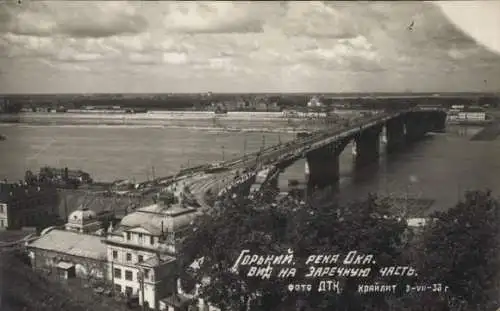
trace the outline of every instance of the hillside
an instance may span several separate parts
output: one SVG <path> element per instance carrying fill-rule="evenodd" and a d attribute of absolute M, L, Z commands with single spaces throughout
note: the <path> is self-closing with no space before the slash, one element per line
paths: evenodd
<path fill-rule="evenodd" d="M 116 311 L 127 310 L 124 303 L 116 302 L 110 298 L 106 297 L 101 297 L 89 290 L 71 290 L 71 286 L 67 286 L 48 279 L 41 275 L 34 272 L 29 265 L 25 262 L 26 258 L 19 254 L 2 252 L 0 255 L 0 292 L 1 296 L 0 307 L 1 311 L 51 311 L 55 310 L 66 311 Z"/>

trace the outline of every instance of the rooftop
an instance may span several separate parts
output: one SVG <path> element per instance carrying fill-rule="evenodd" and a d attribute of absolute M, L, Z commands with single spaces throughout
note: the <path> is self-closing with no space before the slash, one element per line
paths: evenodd
<path fill-rule="evenodd" d="M 138 265 L 149 267 L 155 267 L 163 264 L 170 263 L 175 261 L 175 259 L 174 257 L 163 254 L 162 254 L 158 256 L 153 256 L 142 262 Z"/>
<path fill-rule="evenodd" d="M 192 300 L 190 298 L 183 295 L 177 294 L 175 294 L 162 299 L 161 298 L 161 302 L 165 303 L 166 305 L 171 306 L 178 308 L 180 308 L 189 304 Z"/>
<path fill-rule="evenodd" d="M 98 260 L 106 260 L 106 245 L 101 241 L 101 237 L 96 235 L 80 234 L 75 232 L 53 229 L 28 245 L 28 247 L 62 253 L 75 256 L 90 258 Z"/>
<path fill-rule="evenodd" d="M 85 223 L 98 221 L 97 216 L 97 214 L 93 211 L 84 206 L 80 206 L 79 208 L 71 213 L 68 218 L 68 223 L 72 223 L 83 224 Z"/>
<path fill-rule="evenodd" d="M 163 229 L 163 232 L 174 232 L 189 225 L 198 214 L 196 209 L 178 206 L 164 207 L 160 204 L 155 204 L 139 209 L 123 218 L 120 224 L 120 227 L 133 228 L 141 227 L 154 235 L 161 235 Z"/>

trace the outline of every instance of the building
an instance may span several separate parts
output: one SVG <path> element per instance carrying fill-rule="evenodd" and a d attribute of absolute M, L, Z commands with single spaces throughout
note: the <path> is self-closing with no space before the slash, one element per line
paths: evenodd
<path fill-rule="evenodd" d="M 86 220 L 90 221 L 98 216 L 92 211 L 78 210 L 71 214 L 65 227 L 72 229 L 66 230 L 54 227 L 50 227 L 43 230 L 39 238 L 32 242 L 27 244 L 28 253 L 31 259 L 33 268 L 39 270 L 59 273 L 62 277 L 67 278 L 72 277 L 102 279 L 106 276 L 107 263 L 106 250 L 106 246 L 102 241 L 102 235 L 99 231 L 99 227 L 96 232 L 90 232 L 90 226 L 85 226 Z M 77 218 L 82 226 L 79 228 L 75 225 Z M 76 221 L 70 223 L 70 220 Z"/>
<path fill-rule="evenodd" d="M 158 308 L 160 299 L 169 295 L 175 291 L 175 281 L 178 274 L 178 267 L 175 259 L 177 242 L 184 236 L 195 217 L 199 215 L 196 209 L 187 206 L 181 201 L 177 200 L 173 201 L 170 196 L 165 196 L 156 204 L 141 208 L 123 218 L 117 228 L 109 228 L 107 236 L 104 242 L 107 246 L 108 276 L 116 290 L 125 293 L 130 297 L 137 297 L 140 305 L 145 305 L 151 308 Z"/>
<path fill-rule="evenodd" d="M 70 170 L 66 168 L 41 167 L 37 177 L 41 180 L 48 180 L 54 182 L 58 181 L 62 181 L 72 183 L 76 185 L 87 184 L 92 182 L 92 178 L 91 178 L 90 174 L 80 170 Z"/>
<path fill-rule="evenodd" d="M 68 231 L 72 231 L 80 233 L 90 234 L 102 228 L 102 223 L 99 219 L 97 215 L 94 211 L 89 210 L 89 208 L 81 206 L 81 207 L 70 214 L 64 228 Z"/>
<path fill-rule="evenodd" d="M 307 103 L 307 107 L 311 108 L 318 107 L 322 107 L 323 105 L 321 101 L 320 101 L 318 97 L 315 96 L 310 99 L 311 100 Z"/>
<path fill-rule="evenodd" d="M 58 196 L 57 189 L 50 185 L 31 185 L 24 183 L 14 183 L 0 182 L 0 230 L 11 229 L 18 229 L 26 226 L 42 228 L 54 223 L 58 217 Z"/>
<path fill-rule="evenodd" d="M 487 121 L 487 117 L 486 112 L 483 108 L 475 106 L 454 105 L 448 112 L 447 117 L 448 121 L 454 122 L 465 123 L 473 123 L 477 122 L 482 123 Z"/>
<path fill-rule="evenodd" d="M 111 221 L 107 231 L 103 229 L 103 220 L 94 211 L 82 206 L 70 214 L 65 225 L 60 228 L 50 227 L 44 230 L 38 239 L 26 244 L 34 269 L 58 273 L 63 278 L 74 277 L 104 279 L 118 292 L 126 294 L 130 299 L 136 299 L 140 304 L 156 310 L 159 306 L 159 301 L 176 293 L 176 283 L 179 273 L 176 258 L 178 242 L 186 235 L 192 222 L 199 214 L 198 209 L 190 207 L 182 194 L 182 187 L 174 187 L 172 191 L 160 197 L 158 203 L 138 209 L 127 215 L 115 227 Z"/>
<path fill-rule="evenodd" d="M 220 308 L 217 307 L 201 298 L 199 294 L 200 288 L 204 285 L 208 285 L 211 279 L 205 276 L 199 285 L 192 280 L 178 278 L 176 281 L 176 291 L 169 296 L 160 300 L 159 307 L 159 311 L 186 311 L 193 310 L 216 311 L 220 311 Z M 200 258 L 196 260 L 189 266 L 187 275 L 201 268 L 204 263 L 204 258 Z"/>
<path fill-rule="evenodd" d="M 486 119 L 486 113 L 483 108 L 477 107 L 471 107 L 461 110 L 463 111 L 458 112 L 458 120 L 471 121 L 485 121 Z"/>

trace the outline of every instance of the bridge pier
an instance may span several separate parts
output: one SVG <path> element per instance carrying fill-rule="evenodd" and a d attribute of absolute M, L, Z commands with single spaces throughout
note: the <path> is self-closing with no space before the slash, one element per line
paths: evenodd
<path fill-rule="evenodd" d="M 406 137 L 408 141 L 415 141 L 420 139 L 425 136 L 425 135 L 430 129 L 432 122 L 430 122 L 425 113 L 418 112 L 416 113 L 408 114 L 405 119 L 406 131 Z"/>
<path fill-rule="evenodd" d="M 374 161 L 378 160 L 380 153 L 380 134 L 383 127 L 380 125 L 365 129 L 355 136 L 356 148 L 355 163 L 356 167 L 360 167 L 370 163 Z"/>
<path fill-rule="evenodd" d="M 386 122 L 386 131 L 387 143 L 386 148 L 389 153 L 397 150 L 402 147 L 405 141 L 406 130 L 404 118 L 398 118 L 391 119 Z"/>
<path fill-rule="evenodd" d="M 431 115 L 432 123 L 432 127 L 431 131 L 440 133 L 445 132 L 446 128 L 446 121 L 447 113 L 443 111 L 438 111 L 440 112 L 435 112 Z"/>
<path fill-rule="evenodd" d="M 343 139 L 340 141 L 315 150 L 310 151 L 306 155 L 306 168 L 307 190 L 308 195 L 311 195 L 315 189 L 322 189 L 331 186 L 335 187 L 338 186 L 340 167 L 339 156 L 349 141 L 349 139 Z"/>

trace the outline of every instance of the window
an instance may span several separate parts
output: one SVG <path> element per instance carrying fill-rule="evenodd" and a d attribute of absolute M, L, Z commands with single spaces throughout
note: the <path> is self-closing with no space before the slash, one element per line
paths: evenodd
<path fill-rule="evenodd" d="M 154 236 L 150 236 L 150 244 L 153 245 L 154 245 Z"/>
<path fill-rule="evenodd" d="M 112 254 L 113 259 L 117 259 L 118 255 L 118 253 L 115 249 L 114 251 L 113 249 Z"/>
<path fill-rule="evenodd" d="M 2 227 L 3 229 L 4 225 L 4 220 L 2 220 L 4 219 L 0 220 L 0 227 Z"/>
<path fill-rule="evenodd" d="M 0 204 L 0 213 L 4 213 L 4 205 L 2 204 Z"/>
<path fill-rule="evenodd" d="M 127 261 L 131 261 L 132 259 L 132 255 L 129 253 L 126 254 L 126 259 Z"/>
<path fill-rule="evenodd" d="M 143 256 L 142 255 L 138 255 L 138 261 L 141 262 L 143 261 Z"/>
<path fill-rule="evenodd" d="M 138 235 L 139 239 L 142 239 L 143 235 L 144 234 L 140 233 Z"/>
<path fill-rule="evenodd" d="M 128 270 L 126 270 L 125 273 L 125 279 L 131 281 L 133 280 L 133 275 L 132 271 Z"/>
<path fill-rule="evenodd" d="M 117 268 L 114 268 L 114 277 L 120 279 L 121 277 L 121 269 Z"/>
<path fill-rule="evenodd" d="M 127 232 L 126 234 L 126 238 L 129 242 L 131 240 L 131 236 L 130 232 Z"/>
<path fill-rule="evenodd" d="M 122 290 L 122 289 L 121 285 L 117 284 L 115 284 L 115 291 L 117 292 L 121 292 Z"/>
<path fill-rule="evenodd" d="M 125 291 L 125 293 L 129 296 L 133 294 L 133 290 L 132 287 L 126 286 Z"/>
<path fill-rule="evenodd" d="M 144 279 L 148 279 L 149 277 L 149 269 L 144 269 Z"/>

